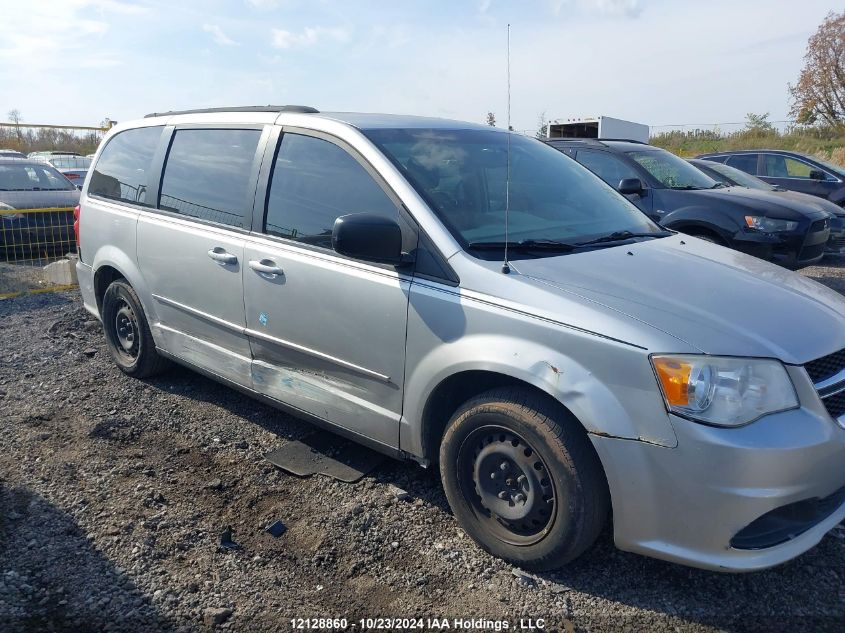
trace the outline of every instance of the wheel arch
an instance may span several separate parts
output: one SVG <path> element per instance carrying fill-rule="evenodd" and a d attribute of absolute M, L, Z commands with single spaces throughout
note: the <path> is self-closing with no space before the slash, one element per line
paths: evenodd
<path fill-rule="evenodd" d="M 107 246 L 101 249 L 95 254 L 92 265 L 94 273 L 94 289 L 98 312 L 102 312 L 102 300 L 106 290 L 111 283 L 117 279 L 125 279 L 138 295 L 147 318 L 150 324 L 158 320 L 154 308 L 147 299 L 148 293 L 146 283 L 136 265 L 128 255 L 121 250 L 111 246 Z"/>
<path fill-rule="evenodd" d="M 520 388 L 544 398 L 566 409 L 566 407 L 545 390 L 536 385 L 516 377 L 495 371 L 476 369 L 470 369 L 457 372 L 443 379 L 430 393 L 423 408 L 421 424 L 422 445 L 425 459 L 433 463 L 437 462 L 440 442 L 453 415 L 461 405 L 476 396 L 495 388 L 508 386 Z"/>

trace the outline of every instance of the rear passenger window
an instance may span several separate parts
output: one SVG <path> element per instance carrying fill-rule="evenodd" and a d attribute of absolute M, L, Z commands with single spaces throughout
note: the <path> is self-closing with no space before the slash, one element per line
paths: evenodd
<path fill-rule="evenodd" d="M 726 164 L 752 175 L 757 175 L 758 155 L 756 154 L 738 154 L 729 157 Z"/>
<path fill-rule="evenodd" d="M 261 134 L 260 130 L 218 129 L 182 129 L 176 131 L 167 158 L 162 181 L 159 208 L 184 215 L 239 228 L 245 228 L 245 220 L 251 207 L 254 187 L 251 177 L 257 146 Z"/>
<path fill-rule="evenodd" d="M 285 133 L 274 165 L 266 212 L 265 233 L 331 249 L 332 230 L 335 220 L 342 215 L 365 212 L 398 218 L 398 208 L 370 175 L 349 153 L 333 143 L 317 138 Z"/>
<path fill-rule="evenodd" d="M 88 194 L 152 207 L 154 201 L 146 200 L 147 176 L 162 132 L 163 126 L 155 126 L 127 130 L 114 136 L 105 147 L 95 165 L 88 187 Z"/>

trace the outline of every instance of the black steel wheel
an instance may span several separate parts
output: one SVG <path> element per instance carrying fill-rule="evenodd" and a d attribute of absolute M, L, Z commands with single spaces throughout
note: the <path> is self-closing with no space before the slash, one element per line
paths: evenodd
<path fill-rule="evenodd" d="M 142 378 L 154 375 L 169 367 L 169 362 L 158 354 L 155 344 L 139 299 L 133 288 L 123 279 L 118 279 L 110 284 L 103 296 L 101 314 L 107 344 L 112 357 L 120 369 L 133 377 Z"/>
<path fill-rule="evenodd" d="M 555 488 L 545 461 L 523 437 L 508 428 L 492 425 L 479 427 L 465 440 L 458 455 L 459 480 L 465 497 L 469 500 L 476 515 L 489 519 L 489 528 L 506 542 L 518 545 L 532 544 L 543 538 L 554 521 Z"/>
<path fill-rule="evenodd" d="M 445 492 L 456 519 L 472 538 L 485 550 L 521 568 L 539 571 L 558 568 L 576 558 L 592 545 L 606 521 L 609 510 L 609 496 L 603 469 L 583 427 L 565 408 L 549 397 L 513 386 L 489 391 L 467 402 L 455 413 L 444 434 L 440 450 L 440 468 Z"/>

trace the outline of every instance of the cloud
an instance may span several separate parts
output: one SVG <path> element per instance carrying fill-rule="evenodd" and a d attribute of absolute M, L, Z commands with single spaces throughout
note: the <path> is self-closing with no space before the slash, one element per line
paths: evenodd
<path fill-rule="evenodd" d="M 96 44 L 109 31 L 111 14 L 130 14 L 136 9 L 131 5 L 113 0 L 45 0 L 35 3 L 12 3 L 3 9 L 3 18 L 0 22 L 0 61 L 9 63 L 0 65 L 12 68 L 17 64 L 29 70 L 66 67 L 68 58 L 72 58 L 76 67 L 92 67 L 113 66 L 120 63 L 116 56 L 107 51 L 97 49 Z"/>
<path fill-rule="evenodd" d="M 338 42 L 345 42 L 349 40 L 349 31 L 341 27 L 306 27 L 299 33 L 293 33 L 289 31 L 281 29 L 272 29 L 272 46 L 281 49 L 287 49 L 299 47 L 308 47 L 317 43 L 322 40 L 328 40 Z"/>
<path fill-rule="evenodd" d="M 596 13 L 604 15 L 623 17 L 637 17 L 643 10 L 643 0 L 549 0 L 550 7 L 554 15 L 561 15 L 565 9 L 575 6 L 582 11 L 589 13 Z"/>
<path fill-rule="evenodd" d="M 258 9 L 273 9 L 277 7 L 281 4 L 281 0 L 246 0 L 246 3 Z"/>
<path fill-rule="evenodd" d="M 202 30 L 212 35 L 214 41 L 219 45 L 226 46 L 236 45 L 237 43 L 225 34 L 219 25 L 213 24 L 202 24 Z"/>

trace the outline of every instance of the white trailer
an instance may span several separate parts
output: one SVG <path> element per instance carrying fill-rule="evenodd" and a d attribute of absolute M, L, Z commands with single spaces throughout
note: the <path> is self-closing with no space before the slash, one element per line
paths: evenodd
<path fill-rule="evenodd" d="M 591 138 L 622 139 L 638 141 L 648 144 L 649 138 L 649 126 L 644 124 L 624 120 L 606 116 L 599 116 L 595 117 L 580 117 L 556 119 L 549 122 L 546 134 L 548 139 L 567 138 Z"/>

